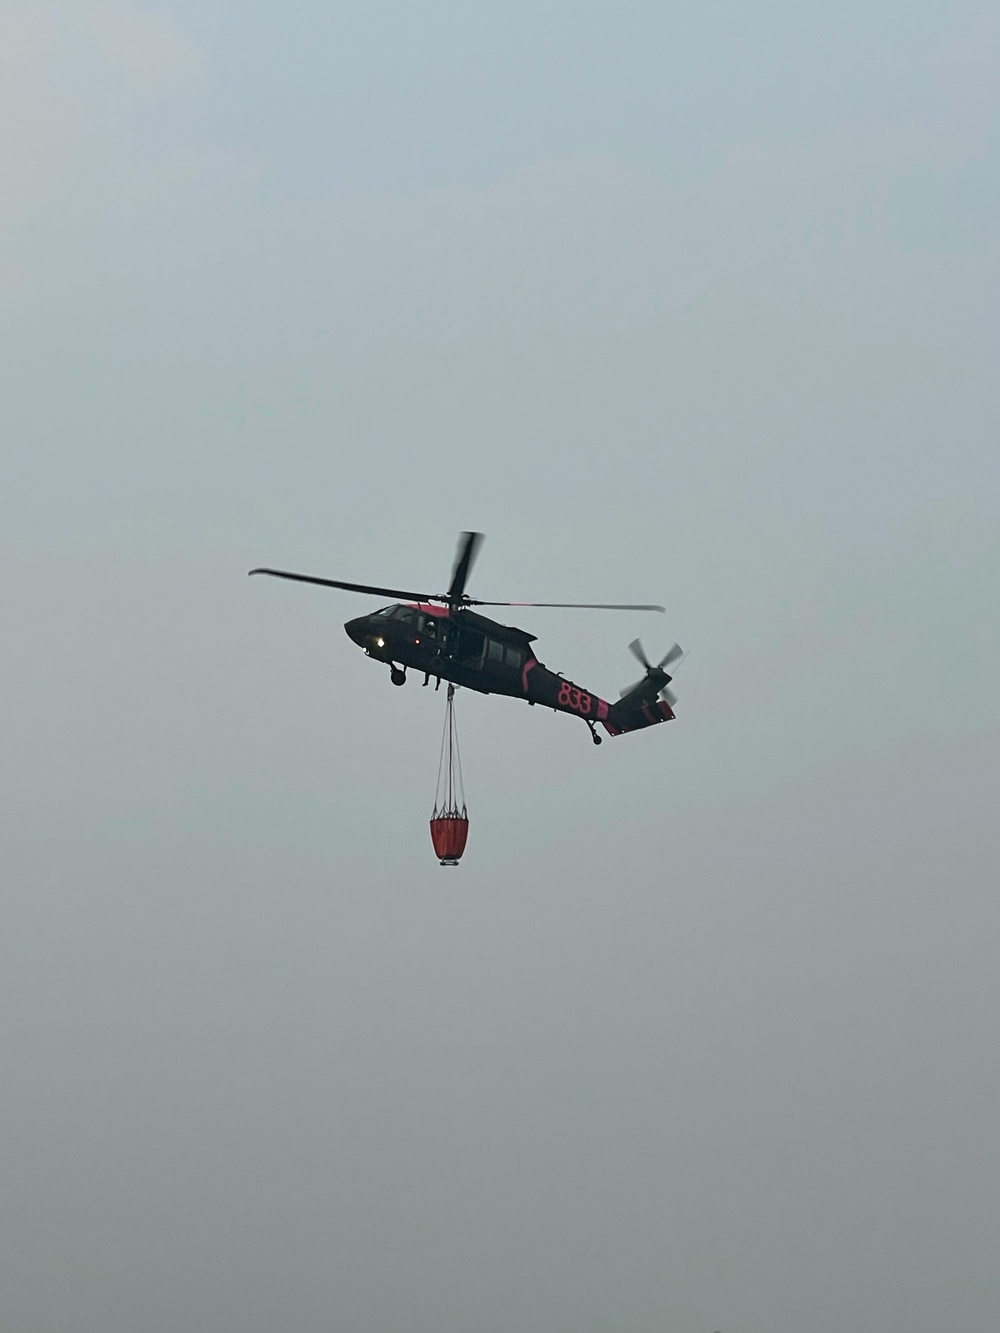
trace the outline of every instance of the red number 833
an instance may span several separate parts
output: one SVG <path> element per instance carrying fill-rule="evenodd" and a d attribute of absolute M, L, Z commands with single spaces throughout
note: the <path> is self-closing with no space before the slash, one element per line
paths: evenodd
<path fill-rule="evenodd" d="M 560 684 L 557 703 L 561 706 L 587 715 L 591 712 L 592 704 L 591 696 L 585 692 L 565 681 Z"/>

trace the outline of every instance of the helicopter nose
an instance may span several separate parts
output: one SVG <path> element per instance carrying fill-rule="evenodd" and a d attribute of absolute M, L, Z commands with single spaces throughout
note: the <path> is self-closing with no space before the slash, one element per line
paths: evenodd
<path fill-rule="evenodd" d="M 367 623 L 367 617 L 360 617 L 345 622 L 344 628 L 349 637 L 360 646 L 364 646 L 364 642 Z"/>

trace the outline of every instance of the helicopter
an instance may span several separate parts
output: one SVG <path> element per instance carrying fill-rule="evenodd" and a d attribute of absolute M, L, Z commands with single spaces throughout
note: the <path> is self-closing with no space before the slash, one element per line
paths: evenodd
<path fill-rule="evenodd" d="M 580 718 L 589 728 L 594 744 L 601 744 L 597 723 L 612 737 L 673 720 L 676 701 L 666 668 L 685 655 L 676 642 L 658 663 L 650 663 L 638 638 L 628 646 L 645 670 L 642 678 L 624 690 L 613 704 L 542 665 L 531 648 L 537 637 L 519 628 L 507 626 L 475 611 L 474 607 L 530 607 L 664 612 L 659 605 L 501 602 L 479 600 L 466 594 L 466 584 L 484 538 L 480 532 L 463 532 L 459 539 L 451 580 L 446 593 L 432 594 L 353 583 L 269 568 L 250 569 L 249 575 L 262 575 L 401 600 L 345 623 L 346 634 L 371 658 L 389 666 L 392 684 L 405 685 L 408 670 L 424 673 L 424 687 L 435 677 L 439 689 L 442 680 L 483 693 L 506 695 Z"/>

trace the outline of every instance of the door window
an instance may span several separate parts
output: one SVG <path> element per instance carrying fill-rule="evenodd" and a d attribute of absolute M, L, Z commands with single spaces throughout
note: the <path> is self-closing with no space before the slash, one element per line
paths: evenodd
<path fill-rule="evenodd" d="M 482 658 L 484 650 L 484 636 L 478 632 L 464 627 L 460 630 L 458 648 L 456 654 L 458 660 L 470 666 L 478 666 Z"/>

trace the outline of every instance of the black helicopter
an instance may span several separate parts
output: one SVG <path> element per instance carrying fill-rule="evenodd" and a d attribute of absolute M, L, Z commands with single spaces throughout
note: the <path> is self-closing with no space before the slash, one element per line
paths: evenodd
<path fill-rule="evenodd" d="M 684 655 L 676 643 L 656 665 L 649 663 L 638 638 L 628 646 L 644 667 L 644 677 L 624 691 L 618 701 L 612 704 L 548 669 L 537 660 L 531 646 L 537 637 L 517 628 L 502 625 L 470 608 L 485 606 L 529 606 L 664 612 L 662 605 L 644 605 L 490 602 L 468 597 L 464 588 L 484 536 L 468 531 L 460 536 L 450 587 L 445 594 L 428 594 L 352 583 L 267 568 L 252 569 L 250 575 L 260 574 L 372 595 L 405 599 L 345 623 L 346 633 L 367 655 L 390 666 L 393 685 L 405 684 L 407 667 L 423 673 L 425 687 L 433 676 L 439 689 L 441 679 L 488 694 L 496 692 L 580 717 L 588 726 L 595 744 L 602 743 L 595 726 L 597 722 L 612 736 L 673 720 L 675 699 L 665 668 Z"/>

